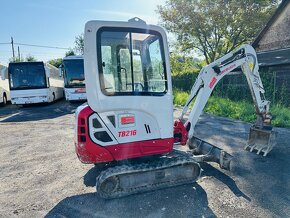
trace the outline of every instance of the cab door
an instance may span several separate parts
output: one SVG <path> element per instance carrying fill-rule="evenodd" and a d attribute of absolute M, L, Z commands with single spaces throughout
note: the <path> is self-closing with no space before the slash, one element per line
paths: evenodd
<path fill-rule="evenodd" d="M 173 114 L 172 91 L 169 61 L 169 55 L 166 35 L 163 29 L 157 26 L 149 25 L 142 21 L 133 20 L 128 22 L 117 22 L 91 21 L 86 24 L 85 31 L 85 40 L 84 65 L 88 104 L 96 114 L 95 116 L 102 125 L 102 131 L 106 130 L 113 139 L 110 141 L 104 142 L 96 140 L 96 143 L 105 146 L 116 142 L 121 144 L 126 143 L 165 139 L 172 143 L 173 133 Z M 94 133 L 99 130 L 92 125 L 91 127 Z"/>

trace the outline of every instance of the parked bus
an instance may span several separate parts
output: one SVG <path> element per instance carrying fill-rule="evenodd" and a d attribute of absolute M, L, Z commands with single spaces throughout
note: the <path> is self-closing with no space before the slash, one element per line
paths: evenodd
<path fill-rule="evenodd" d="M 68 56 L 63 59 L 63 64 L 60 68 L 60 73 L 63 74 L 64 78 L 65 96 L 66 100 L 71 101 L 86 100 L 85 78 L 84 77 L 84 60 L 82 56 Z"/>
<path fill-rule="evenodd" d="M 8 74 L 8 68 L 4 66 L 0 65 L 1 78 L 0 81 L 0 105 L 4 105 L 3 106 L 7 104 L 7 102 L 11 100 L 10 97 L 9 83 L 7 78 Z"/>
<path fill-rule="evenodd" d="M 63 97 L 63 78 L 59 74 L 57 68 L 47 63 L 39 62 L 19 62 L 17 63 L 10 63 L 8 69 L 8 74 L 11 98 L 11 103 L 20 105 L 47 102 L 52 102 Z"/>

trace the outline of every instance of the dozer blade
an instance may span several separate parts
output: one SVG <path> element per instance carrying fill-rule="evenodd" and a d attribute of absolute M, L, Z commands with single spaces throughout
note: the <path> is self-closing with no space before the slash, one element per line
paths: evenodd
<path fill-rule="evenodd" d="M 225 151 L 201 139 L 195 136 L 192 136 L 188 141 L 188 145 L 191 150 L 193 157 L 192 158 L 198 162 L 215 162 L 219 164 L 220 168 L 227 170 L 230 170 L 230 167 L 231 161 L 233 157 Z"/>
<path fill-rule="evenodd" d="M 262 128 L 264 129 L 260 129 L 254 126 L 251 126 L 249 136 L 247 144 L 244 148 L 245 150 L 249 150 L 250 152 L 257 151 L 257 154 L 259 154 L 262 152 L 263 152 L 263 156 L 266 156 L 272 149 L 276 144 L 276 138 L 277 132 L 276 132 L 271 129 L 273 128 L 269 126 Z"/>
<path fill-rule="evenodd" d="M 200 165 L 187 155 L 177 151 L 166 156 L 158 157 L 154 160 L 149 162 L 126 165 L 121 165 L 109 168 L 102 172 L 97 178 L 96 185 L 97 193 L 102 197 L 108 199 L 121 197 L 133 194 L 145 192 L 154 190 L 164 188 L 186 184 L 195 182 L 199 178 L 201 171 Z"/>

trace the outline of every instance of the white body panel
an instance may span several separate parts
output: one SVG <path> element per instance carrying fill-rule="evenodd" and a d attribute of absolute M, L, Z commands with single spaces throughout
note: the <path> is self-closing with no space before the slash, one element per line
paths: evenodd
<path fill-rule="evenodd" d="M 7 72 L 7 68 L 1 65 L 0 66 L 0 70 L 1 74 L 4 73 L 2 74 L 4 75 L 1 75 L 0 83 L 0 104 L 4 102 L 3 101 L 4 96 L 6 96 L 7 101 L 10 101 L 11 100 L 10 96 L 9 83 L 8 79 L 4 77 Z"/>
<path fill-rule="evenodd" d="M 71 101 L 86 100 L 87 98 L 85 90 L 85 88 L 64 88 L 65 90 L 65 96 L 66 100 Z M 84 92 L 78 92 L 80 91 L 77 91 L 81 89 L 84 89 Z"/>
<path fill-rule="evenodd" d="M 146 25 L 146 23 L 140 22 L 118 22 L 96 21 L 89 21 L 85 27 L 85 44 L 84 59 L 86 87 L 88 104 L 94 111 L 98 113 L 114 135 L 119 143 L 141 141 L 159 138 L 173 138 L 173 107 L 172 90 L 170 70 L 168 45 L 167 44 L 167 38 L 164 30 L 160 27 L 152 25 Z M 116 27 L 135 28 L 148 30 L 149 29 L 160 33 L 162 37 L 165 57 L 165 64 L 167 79 L 168 89 L 166 93 L 162 96 L 107 96 L 102 93 L 100 86 L 98 67 L 97 61 L 99 57 L 97 57 L 96 37 L 98 29 L 102 27 Z M 135 115 L 136 123 L 136 127 L 129 126 L 123 129 L 130 130 L 135 129 L 138 133 L 134 136 L 123 138 L 118 137 L 118 131 L 123 130 L 117 126 L 115 128 L 109 125 L 105 115 L 108 113 L 114 114 L 117 117 L 123 114 L 129 114 L 133 113 Z M 145 129 L 144 125 L 149 123 L 152 134 L 144 134 Z"/>
<path fill-rule="evenodd" d="M 63 88 L 58 87 L 54 87 L 50 86 L 52 87 L 41 89 L 19 90 L 12 90 L 11 93 L 11 100 L 12 104 L 24 104 L 43 103 L 47 103 L 59 99 L 63 97 Z M 54 97 L 53 92 L 55 95 L 55 100 Z"/>
<path fill-rule="evenodd" d="M 105 125 L 114 137 L 115 140 L 119 143 L 128 143 L 134 141 L 140 141 L 140 135 L 142 138 L 142 140 L 146 140 L 155 139 L 161 138 L 161 135 L 157 121 L 154 116 L 148 113 L 146 113 L 142 110 L 139 111 L 135 110 L 126 110 L 125 114 L 135 115 L 135 123 L 131 125 L 121 125 L 120 123 L 120 119 L 119 119 L 124 113 L 125 112 L 121 110 L 122 111 L 107 112 L 99 113 L 99 115 L 102 120 L 105 124 Z M 122 137 L 122 135 L 120 135 L 120 132 L 127 131 L 134 131 L 132 130 L 136 130 L 137 135 L 130 135 L 130 137 Z M 116 118 L 115 122 L 116 124 L 114 127 L 107 117 L 111 115 L 114 115 Z M 103 145 L 110 145 L 117 144 L 113 141 Z M 149 126 L 150 130 L 145 131 L 147 130 L 144 128 L 144 124 L 145 125 Z M 98 142 L 96 141 L 97 144 L 103 144 L 102 142 Z"/>

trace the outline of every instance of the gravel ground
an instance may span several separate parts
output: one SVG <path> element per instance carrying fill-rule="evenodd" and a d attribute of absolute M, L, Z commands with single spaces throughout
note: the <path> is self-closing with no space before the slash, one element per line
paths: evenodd
<path fill-rule="evenodd" d="M 95 192 L 95 178 L 99 171 L 95 166 L 81 164 L 75 155 L 73 142 L 74 120 L 74 111 L 78 104 L 71 104 L 64 101 L 60 101 L 53 104 L 45 105 L 38 105 L 21 108 L 11 105 L 0 108 L 0 128 L 1 132 L 0 149 L 0 217 L 160 217 L 290 217 L 290 129 L 274 128 L 278 132 L 277 145 L 266 158 L 243 150 L 243 146 L 246 142 L 250 124 L 242 122 L 204 114 L 196 127 L 196 133 L 199 137 L 224 149 L 235 157 L 232 163 L 232 168 L 230 172 L 222 170 L 215 164 L 201 164 L 204 170 L 201 178 L 194 184 L 165 189 L 111 200 L 100 199 Z M 181 110 L 176 110 L 176 115 Z"/>

